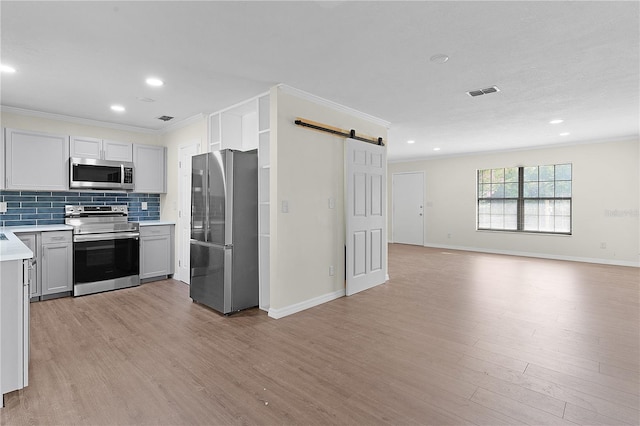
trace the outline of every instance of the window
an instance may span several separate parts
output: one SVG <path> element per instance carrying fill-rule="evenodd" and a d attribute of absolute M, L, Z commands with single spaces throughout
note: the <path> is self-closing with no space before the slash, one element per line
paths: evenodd
<path fill-rule="evenodd" d="M 571 234 L 572 170 L 571 164 L 486 169 L 477 171 L 477 230 L 496 230 L 567 234 Z"/>

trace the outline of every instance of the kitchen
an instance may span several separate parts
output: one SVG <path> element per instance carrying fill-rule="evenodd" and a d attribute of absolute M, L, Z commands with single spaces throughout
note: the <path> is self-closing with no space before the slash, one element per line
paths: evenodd
<path fill-rule="evenodd" d="M 178 279 L 153 281 L 140 286 L 78 297 L 60 297 L 31 303 L 33 327 L 41 327 L 54 317 L 38 307 L 55 304 L 60 323 L 49 335 L 37 334 L 37 376 L 51 386 L 40 389 L 36 399 L 21 399 L 26 391 L 11 393 L 12 407 L 46 400 L 46 393 L 61 395 L 57 406 L 90 414 L 71 418 L 77 423 L 111 419 L 113 423 L 256 423 L 265 418 L 275 423 L 283 419 L 313 420 L 296 411 L 301 406 L 312 407 L 315 420 L 336 421 L 330 414 L 338 413 L 355 423 L 383 422 L 389 419 L 367 417 L 377 404 L 375 388 L 381 385 L 372 378 L 381 370 L 372 368 L 369 375 L 354 376 L 348 371 L 341 377 L 332 369 L 347 364 L 352 370 L 359 370 L 352 359 L 372 364 L 359 352 L 341 352 L 351 342 L 374 348 L 375 342 L 361 332 L 359 320 L 376 325 L 370 336 L 383 337 L 386 324 L 369 312 L 387 313 L 383 305 L 347 304 L 341 298 L 344 295 L 344 268 L 345 221 L 341 213 L 344 211 L 344 149 L 340 140 L 294 126 L 294 119 L 304 117 L 388 140 L 388 122 L 278 83 L 298 80 L 311 63 L 321 77 L 337 83 L 320 93 L 330 99 L 360 99 L 361 109 L 378 115 L 388 98 L 376 89 L 370 92 L 356 86 L 377 68 L 387 76 L 386 69 L 392 66 L 399 78 L 388 84 L 405 94 L 404 99 L 425 98 L 416 88 L 431 87 L 433 79 L 446 80 L 446 67 L 466 62 L 454 57 L 447 64 L 435 64 L 422 58 L 429 67 L 427 73 L 421 64 L 412 68 L 427 76 L 429 84 L 408 84 L 414 80 L 401 77 L 400 66 L 386 62 L 384 53 L 393 51 L 387 43 L 376 44 L 365 59 L 359 49 L 349 49 L 345 30 L 359 43 L 366 41 L 350 30 L 374 28 L 386 39 L 386 18 L 371 26 L 366 10 L 360 10 L 357 19 L 347 19 L 348 2 L 320 5 L 311 1 L 308 7 L 319 9 L 311 14 L 270 13 L 269 9 L 251 12 L 241 2 L 242 13 L 223 26 L 224 13 L 206 15 L 207 26 L 228 30 L 185 43 L 177 36 L 178 49 L 168 49 L 159 28 L 177 28 L 176 34 L 187 35 L 191 27 L 199 27 L 187 13 L 169 13 L 170 18 L 159 23 L 143 16 L 128 24 L 132 9 L 143 8 L 142 4 L 98 2 L 94 20 L 77 19 L 88 5 L 81 2 L 66 8 L 66 15 L 30 27 L 39 38 L 37 44 L 24 50 L 58 55 L 60 46 L 78 45 L 78 31 L 91 29 L 112 36 L 117 54 L 130 52 L 112 71 L 96 70 L 92 65 L 110 63 L 100 48 L 78 55 L 84 60 L 73 62 L 77 70 L 83 70 L 83 78 L 98 75 L 98 81 L 123 78 L 122 91 L 103 89 L 83 106 L 88 110 L 106 110 L 121 124 L 79 118 L 71 113 L 63 99 L 81 99 L 83 91 L 41 85 L 41 92 L 57 91 L 56 104 L 31 112 L 25 103 L 1 109 L 2 128 L 101 141 L 121 141 L 155 150 L 156 160 L 163 156 L 166 183 L 160 177 L 149 180 L 164 187 L 130 192 L 95 191 L 94 198 L 84 199 L 86 191 L 73 191 L 59 183 L 59 176 L 38 183 L 55 187 L 33 191 L 26 188 L 8 189 L 6 179 L 0 179 L 1 202 L 23 202 L 5 197 L 24 197 L 25 209 L 18 220 L 55 221 L 41 226 L 56 226 L 41 232 L 71 232 L 64 224 L 63 205 L 128 204 L 128 222 L 139 222 L 140 232 L 154 227 L 145 224 L 161 220 L 160 226 L 176 227 L 169 262 L 158 261 L 152 272 Z M 226 148 L 259 149 L 260 308 L 239 313 L 232 321 L 191 302 L 187 287 L 177 281 L 188 281 L 184 255 L 189 250 L 184 238 L 190 203 L 182 197 L 188 190 L 182 165 L 187 156 Z M 321 57 L 327 42 L 301 48 L 298 37 L 282 37 L 270 28 L 296 28 L 326 35 L 332 44 L 344 44 L 345 60 L 308 61 L 305 55 Z M 192 114 L 175 114 L 164 100 L 164 92 L 187 90 L 200 72 L 212 86 L 198 86 Z M 140 66 L 139 59 L 164 65 L 176 64 L 179 72 L 170 73 L 164 87 L 147 88 L 144 79 L 162 70 Z M 232 94 L 225 90 L 241 72 L 226 75 L 215 55 L 228 55 L 224 61 L 253 73 L 253 78 L 242 80 L 241 88 Z M 276 50 L 296 52 L 295 59 L 285 64 L 286 72 L 269 74 L 263 70 L 272 63 L 271 55 Z M 248 67 L 241 51 L 231 48 L 226 42 L 244 40 L 248 33 L 255 49 L 245 56 L 256 58 Z M 195 394 L 200 402 L 214 404 L 220 417 L 208 418 L 202 407 L 184 396 Z M 0 174 L 31 179 L 3 157 Z M 290 16 L 322 16 L 327 32 L 313 25 L 305 28 L 305 19 L 292 20 Z M 449 194 L 432 199 L 430 209 L 444 216 Z M 408 412 L 404 418 L 400 402 L 392 414 L 398 421 L 415 422 L 418 412 Z M 110 396 L 108 405 L 91 404 L 92 388 Z M 109 112 L 111 96 L 118 93 L 127 112 Z M 68 41 L 50 37 L 51 27 L 71 28 Z M 507 97 L 507 90 L 471 101 L 490 103 Z M 330 326 L 341 334 L 328 343 L 318 344 L 315 337 L 330 335 Z M 3 91 L 25 74 L 3 75 Z M 393 368 L 396 359 L 382 352 L 373 352 Z M 144 116 L 149 128 L 137 127 L 131 116 Z M 3 30 L 3 61 L 12 32 Z M 299 364 L 295 354 L 309 362 L 317 362 L 312 371 Z M 56 364 L 78 363 L 78 371 L 61 370 Z M 271 322 L 271 318 L 281 318 L 306 309 L 304 316 Z M 58 149 L 49 156 L 67 162 L 70 157 Z M 115 23 L 122 33 L 107 32 L 102 23 Z M 455 85 L 460 94 L 473 87 L 459 87 L 468 80 L 459 77 Z M 184 418 L 171 417 L 173 407 L 182 405 Z M 243 361 L 251 373 L 234 368 L 234 360 Z M 347 314 L 345 325 L 330 323 L 329 320 Z M 228 334 L 230 324 L 240 325 L 238 336 Z M 212 358 L 192 363 L 197 354 L 212 354 Z M 281 408 L 292 400 L 302 403 L 288 411 Z M 156 412 L 144 408 L 153 399 L 160 408 Z M 475 13 L 488 13 L 494 6 L 483 4 Z M 43 251 L 42 235 L 35 237 L 33 245 Z M 3 5 L 3 25 L 13 5 Z M 315 92 L 313 78 L 301 87 Z M 49 162 L 39 166 L 43 172 L 52 175 Z M 138 343 L 130 344 L 117 333 L 123 332 Z M 287 6 L 291 11 L 304 7 L 301 1 Z M 52 66 L 52 71 L 70 72 L 70 67 Z M 405 118 L 403 113 L 379 114 L 384 117 Z M 442 16 L 437 13 L 415 13 L 414 17 Z M 311 308 L 332 300 L 322 312 Z M 60 254 L 68 241 L 47 241 L 59 245 Z M 175 120 L 161 123 L 156 118 L 176 116 Z M 503 39 L 517 40 L 520 29 Z M 411 113 L 423 119 L 435 112 Z M 447 119 L 441 122 L 450 129 L 457 127 Z M 43 296 L 46 298 L 73 290 L 59 291 Z M 60 203 L 55 207 L 28 203 Z M 169 50 L 177 55 L 163 62 Z M 177 7 L 173 1 L 157 7 Z M 235 8 L 232 3 L 223 3 L 220 8 Z M 328 398 L 313 404 L 321 393 Z M 109 357 L 101 358 L 100 353 L 112 350 Z M 575 16 L 573 13 L 558 13 L 553 16 Z M 385 401 L 393 406 L 394 393 Z M 382 78 L 368 86 L 378 88 Z M 83 384 L 81 396 L 74 385 Z M 124 370 L 123 365 L 134 365 L 134 370 Z M 131 40 L 144 39 L 143 47 Z M 404 24 L 397 33 L 406 36 Z M 382 2 L 370 10 L 387 7 Z M 147 168 L 160 174 L 160 167 Z M 614 199 L 625 206 L 622 196 Z M 465 67 L 478 70 L 477 63 Z M 165 316 L 150 313 L 153 308 Z M 57 348 L 50 339 L 61 342 Z"/>

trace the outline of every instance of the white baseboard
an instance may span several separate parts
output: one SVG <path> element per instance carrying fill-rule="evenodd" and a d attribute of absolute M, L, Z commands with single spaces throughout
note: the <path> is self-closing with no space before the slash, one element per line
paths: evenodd
<path fill-rule="evenodd" d="M 271 307 L 268 312 L 268 316 L 275 319 L 278 319 L 310 308 L 336 299 L 345 296 L 345 288 L 337 291 L 323 295 L 301 302 L 281 308 L 276 309 Z"/>
<path fill-rule="evenodd" d="M 473 247 L 433 244 L 424 244 L 425 247 L 478 252 L 496 254 L 530 257 L 556 260 L 560 260 L 611 265 L 619 266 L 640 267 L 640 262 L 608 259 L 592 258 L 559 255 L 540 253 L 514 251 L 479 248 Z"/>

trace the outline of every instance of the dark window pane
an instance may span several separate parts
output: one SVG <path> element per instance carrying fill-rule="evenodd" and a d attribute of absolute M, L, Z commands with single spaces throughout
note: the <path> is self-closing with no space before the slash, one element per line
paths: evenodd
<path fill-rule="evenodd" d="M 554 197 L 554 182 L 540 182 L 539 187 L 539 197 Z"/>
<path fill-rule="evenodd" d="M 492 200 L 490 209 L 491 211 L 491 215 L 495 215 L 497 214 L 502 215 L 504 211 L 504 201 L 500 200 Z"/>
<path fill-rule="evenodd" d="M 505 198 L 517 198 L 518 196 L 518 184 L 516 183 L 506 183 L 505 186 Z"/>
<path fill-rule="evenodd" d="M 558 197 L 571 197 L 571 188 L 572 184 L 571 181 L 557 181 L 555 185 L 556 186 L 555 191 L 555 196 Z"/>
<path fill-rule="evenodd" d="M 572 165 L 570 164 L 563 164 L 561 165 L 556 165 L 555 168 L 555 179 L 558 180 L 571 180 L 572 178 Z"/>
<path fill-rule="evenodd" d="M 492 198 L 504 198 L 504 184 L 492 184 L 491 187 L 492 194 Z"/>
<path fill-rule="evenodd" d="M 479 198 L 490 198 L 491 196 L 491 184 L 482 184 L 481 183 L 480 188 Z"/>
<path fill-rule="evenodd" d="M 525 182 L 532 181 L 538 181 L 538 167 L 524 167 L 524 180 Z"/>
<path fill-rule="evenodd" d="M 518 170 L 517 166 L 512 168 L 506 168 L 505 171 L 505 182 L 518 182 Z"/>
<path fill-rule="evenodd" d="M 539 181 L 553 181 L 554 179 L 554 166 L 552 165 L 547 165 L 543 166 L 539 166 Z"/>
<path fill-rule="evenodd" d="M 535 182 L 525 182 L 524 185 L 524 197 L 527 198 L 534 198 L 538 197 L 538 183 L 537 181 Z"/>

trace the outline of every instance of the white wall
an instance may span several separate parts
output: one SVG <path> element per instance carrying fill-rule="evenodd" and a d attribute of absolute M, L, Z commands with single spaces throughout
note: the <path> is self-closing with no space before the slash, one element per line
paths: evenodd
<path fill-rule="evenodd" d="M 356 129 L 358 133 L 387 138 L 387 127 L 358 116 L 295 95 L 280 88 L 274 88 L 271 92 L 271 121 L 270 228 L 271 232 L 270 259 L 270 308 L 269 315 L 278 317 L 344 294 L 344 251 L 345 239 L 344 206 L 344 138 L 295 125 L 294 120 L 299 117 L 345 129 Z M 283 200 L 288 202 L 289 212 L 284 214 L 281 209 Z M 335 201 L 335 208 L 330 210 L 328 201 L 331 196 Z M 335 268 L 335 276 L 329 276 L 329 268 L 332 264 Z"/>
<path fill-rule="evenodd" d="M 189 143 L 200 142 L 200 152 L 207 152 L 208 148 L 207 133 L 207 117 L 204 116 L 191 122 L 186 126 L 171 130 L 165 133 L 160 136 L 160 144 L 167 147 L 167 194 L 161 194 L 161 220 L 163 220 L 175 222 L 176 226 L 174 254 L 176 252 L 174 270 L 178 270 L 179 239 L 180 235 L 178 231 L 179 223 L 178 211 L 179 207 L 179 146 Z M 184 213 L 188 216 L 192 213 L 189 211 Z"/>
<path fill-rule="evenodd" d="M 473 250 L 625 265 L 640 266 L 639 196 L 640 192 L 640 153 L 638 140 L 617 142 L 584 144 L 551 148 L 504 152 L 389 164 L 388 171 L 389 182 L 393 173 L 408 171 L 425 171 L 425 246 L 456 248 Z M 571 236 L 481 231 L 476 231 L 476 170 L 503 167 L 569 163 L 573 163 L 573 232 Z M 389 200 L 393 199 L 389 184 Z M 600 248 L 603 242 L 607 248 Z"/>

